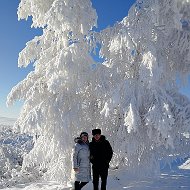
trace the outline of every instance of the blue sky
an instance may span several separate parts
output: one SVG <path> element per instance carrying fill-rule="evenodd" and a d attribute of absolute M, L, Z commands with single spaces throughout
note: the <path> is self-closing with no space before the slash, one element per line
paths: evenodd
<path fill-rule="evenodd" d="M 17 16 L 17 8 L 20 0 L 0 0 L 0 62 L 0 68 L 1 66 L 0 75 L 0 117 L 9 117 L 14 118 L 18 117 L 22 103 L 23 102 L 17 102 L 12 106 L 8 108 L 6 106 L 6 98 L 8 94 L 15 85 L 26 77 L 29 72 L 34 68 L 30 65 L 26 68 L 18 68 L 17 63 L 18 56 L 20 51 L 25 47 L 25 44 L 36 36 L 41 34 L 41 30 L 37 29 L 31 28 L 31 18 L 27 21 L 24 20 L 18 21 Z M 98 30 L 104 29 L 108 26 L 112 26 L 117 21 L 121 21 L 123 17 L 127 15 L 129 9 L 136 0 L 92 0 L 93 6 L 96 10 L 98 15 Z M 182 90 L 186 94 L 190 94 L 190 85 Z"/>
<path fill-rule="evenodd" d="M 17 117 L 21 107 L 21 103 L 17 103 L 13 106 L 9 108 L 6 107 L 6 98 L 8 94 L 11 90 L 13 86 L 14 86 L 20 81 L 24 79 L 27 74 L 32 68 L 32 65 L 27 68 L 18 68 L 17 63 L 18 56 L 20 51 L 25 47 L 26 42 L 32 39 L 36 35 L 40 34 L 40 30 L 31 29 L 30 24 L 32 22 L 20 21 L 18 23 L 17 14 L 17 8 L 20 0 L 1 0 L 0 3 L 0 69 L 0 116 L 13 117 Z"/>

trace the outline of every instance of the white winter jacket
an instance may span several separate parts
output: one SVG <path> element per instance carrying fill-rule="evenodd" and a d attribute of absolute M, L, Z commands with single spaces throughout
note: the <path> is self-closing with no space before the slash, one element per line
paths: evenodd
<path fill-rule="evenodd" d="M 88 182 L 91 180 L 91 167 L 89 158 L 90 156 L 89 146 L 88 144 L 83 142 L 82 140 L 78 139 L 77 138 L 77 143 L 75 145 L 73 155 L 73 168 L 78 168 L 79 170 L 79 172 L 76 172 L 75 175 L 75 181 Z"/>

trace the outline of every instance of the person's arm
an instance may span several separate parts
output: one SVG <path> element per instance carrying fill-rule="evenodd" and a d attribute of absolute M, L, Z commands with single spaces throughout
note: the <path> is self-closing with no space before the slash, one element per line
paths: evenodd
<path fill-rule="evenodd" d="M 113 151 L 111 146 L 108 140 L 106 140 L 106 144 L 107 156 L 108 162 L 110 162 L 112 158 L 113 154 Z"/>
<path fill-rule="evenodd" d="M 79 148 L 77 144 L 76 144 L 74 148 L 73 157 L 73 168 L 75 172 L 79 171 L 79 167 L 78 158 Z"/>
<path fill-rule="evenodd" d="M 94 161 L 94 158 L 92 148 L 92 143 L 89 144 L 90 156 L 90 161 L 93 165 Z"/>

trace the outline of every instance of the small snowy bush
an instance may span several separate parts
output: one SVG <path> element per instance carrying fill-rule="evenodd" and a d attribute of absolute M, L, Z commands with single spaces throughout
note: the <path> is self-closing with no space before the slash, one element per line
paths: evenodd
<path fill-rule="evenodd" d="M 23 160 L 23 156 L 29 152 L 33 147 L 33 141 L 31 136 L 22 134 L 16 133 L 13 132 L 12 126 L 1 125 L 0 128 L 0 173 L 1 185 L 3 186 L 7 186 L 7 181 L 12 180 L 13 180 L 14 174 L 21 172 L 21 168 Z"/>

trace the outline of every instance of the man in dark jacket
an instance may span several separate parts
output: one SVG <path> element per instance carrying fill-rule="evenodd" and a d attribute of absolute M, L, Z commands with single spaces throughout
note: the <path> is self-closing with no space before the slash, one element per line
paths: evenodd
<path fill-rule="evenodd" d="M 108 140 L 106 140 L 105 136 L 101 135 L 101 130 L 99 129 L 93 129 L 92 132 L 93 137 L 92 140 L 89 145 L 90 151 L 90 160 L 92 164 L 93 176 L 93 180 L 94 190 L 98 190 L 99 182 L 99 177 L 101 177 L 101 190 L 106 190 L 107 179 L 108 173 L 109 163 L 111 160 L 113 153 L 112 148 Z"/>

